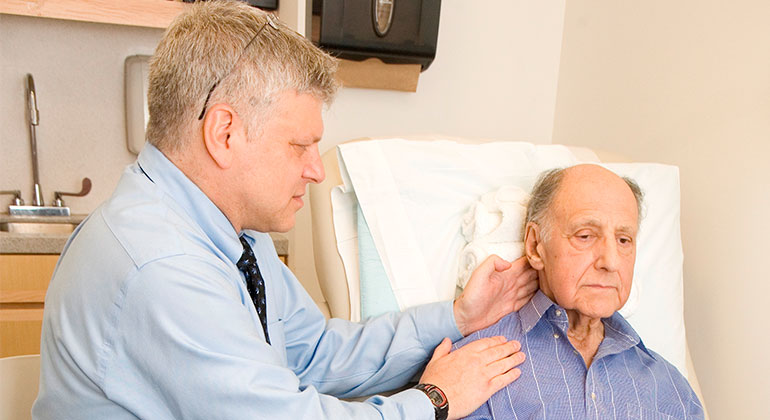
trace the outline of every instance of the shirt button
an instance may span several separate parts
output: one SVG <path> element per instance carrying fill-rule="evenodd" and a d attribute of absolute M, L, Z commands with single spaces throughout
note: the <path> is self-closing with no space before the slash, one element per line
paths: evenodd
<path fill-rule="evenodd" d="M 560 310 L 556 310 L 555 313 L 556 316 L 561 316 L 561 312 Z"/>
<path fill-rule="evenodd" d="M 553 334 L 553 336 L 556 340 L 557 339 L 559 338 L 559 334 Z"/>
<path fill-rule="evenodd" d="M 591 399 L 595 401 L 596 397 L 596 395 L 593 391 L 591 394 Z"/>

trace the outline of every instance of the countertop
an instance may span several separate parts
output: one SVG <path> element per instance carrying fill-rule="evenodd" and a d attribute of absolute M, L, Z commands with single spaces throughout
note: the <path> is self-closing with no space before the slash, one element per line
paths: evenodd
<path fill-rule="evenodd" d="M 70 234 L 15 233 L 0 231 L 0 254 L 60 254 Z M 0 223 L 19 221 L 33 221 L 37 223 L 67 223 L 78 224 L 84 220 L 87 215 L 55 216 L 37 216 L 33 218 L 26 216 L 11 216 L 7 214 L 0 214 Z M 278 255 L 288 255 L 288 240 L 283 234 L 271 234 Z"/>
<path fill-rule="evenodd" d="M 0 254 L 60 254 L 70 234 L 17 233 L 0 231 Z M 11 222 L 62 223 L 79 224 L 87 215 L 55 216 L 11 216 L 6 213 L 0 215 L 0 223 Z"/>

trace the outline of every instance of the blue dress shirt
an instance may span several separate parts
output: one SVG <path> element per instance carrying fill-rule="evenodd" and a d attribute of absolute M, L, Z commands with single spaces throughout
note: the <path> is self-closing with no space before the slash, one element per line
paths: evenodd
<path fill-rule="evenodd" d="M 565 311 L 540 291 L 517 313 L 510 314 L 491 327 L 473 334 L 455 344 L 455 349 L 483 337 L 501 336 L 520 341 L 527 358 L 520 367 L 522 374 L 518 379 L 492 396 L 488 401 L 467 418 L 476 420 L 485 419 L 598 419 L 680 420 L 703 419 L 703 410 L 696 395 L 685 378 L 669 363 L 656 353 L 646 348 L 629 323 L 617 312 L 603 321 L 605 328 L 605 336 L 589 368 L 567 338 L 568 319 Z"/>
<path fill-rule="evenodd" d="M 147 144 L 135 164 L 126 169 L 112 197 L 89 216 L 72 234 L 58 263 L 46 297 L 41 348 L 41 378 L 39 395 L 32 410 L 34 419 L 433 419 L 433 406 L 420 390 L 406 390 L 389 397 L 374 396 L 363 402 L 345 402 L 331 396 L 348 397 L 368 395 L 402 386 L 420 370 L 442 338 L 461 339 L 449 302 L 418 307 L 401 314 L 391 313 L 360 324 L 334 319 L 327 321 L 289 269 L 278 259 L 270 236 L 264 233 L 244 231 L 254 251 L 265 280 L 268 303 L 268 330 L 273 345 L 266 344 L 260 322 L 236 263 L 243 251 L 237 233 L 221 211 L 156 148 Z"/>

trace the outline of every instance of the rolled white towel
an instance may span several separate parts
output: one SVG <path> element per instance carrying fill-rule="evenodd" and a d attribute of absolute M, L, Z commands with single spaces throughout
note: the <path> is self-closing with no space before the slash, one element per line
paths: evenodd
<path fill-rule="evenodd" d="M 488 202 L 482 198 L 473 208 L 475 228 L 471 236 L 471 240 L 475 240 L 489 234 L 498 228 L 502 220 L 502 215 L 499 210 L 497 204 L 492 201 Z"/>
<path fill-rule="evenodd" d="M 496 190 L 489 192 L 481 196 L 479 200 L 472 204 L 463 217 L 461 230 L 467 244 L 461 252 L 458 267 L 458 276 L 457 283 L 459 287 L 464 288 L 476 267 L 491 254 L 495 254 L 509 261 L 513 261 L 523 255 L 523 225 L 529 194 L 518 186 L 504 186 Z"/>
<path fill-rule="evenodd" d="M 466 213 L 464 214 L 461 227 L 461 231 L 465 239 L 468 243 L 488 234 L 498 227 L 502 220 L 502 215 L 493 202 L 491 208 L 481 200 L 473 203 Z"/>
<path fill-rule="evenodd" d="M 484 236 L 478 236 L 474 239 L 490 243 L 504 243 L 523 240 L 523 228 L 526 210 L 526 207 L 516 203 L 512 203 L 500 207 L 500 221 L 497 227 Z"/>
<path fill-rule="evenodd" d="M 461 288 L 465 288 L 469 280 L 471 275 L 481 262 L 485 260 L 490 254 L 495 254 L 508 261 L 512 261 L 523 255 L 524 249 L 524 244 L 520 241 L 513 242 L 489 243 L 481 241 L 474 241 L 465 246 L 460 255 L 460 260 L 458 274 L 457 285 Z"/>
<path fill-rule="evenodd" d="M 488 255 L 495 254 L 508 261 L 513 261 L 524 255 L 524 241 L 511 241 L 513 242 L 494 243 L 490 243 L 485 246 L 488 252 Z"/>
<path fill-rule="evenodd" d="M 465 239 L 469 243 L 475 240 L 482 239 L 487 242 L 508 242 L 512 240 L 520 240 L 522 236 L 522 230 L 529 194 L 518 186 L 503 186 L 497 190 L 489 192 L 481 196 L 479 200 L 473 203 L 463 217 L 461 231 Z"/>
<path fill-rule="evenodd" d="M 470 243 L 461 251 L 458 271 L 457 285 L 461 288 L 465 288 L 469 280 L 472 273 L 475 269 L 487 256 L 486 250 L 481 246 Z"/>
<path fill-rule="evenodd" d="M 467 243 L 472 241 L 475 230 L 475 209 L 477 205 L 478 207 L 478 202 L 475 202 L 464 214 L 461 223 L 461 232 L 466 242 Z"/>

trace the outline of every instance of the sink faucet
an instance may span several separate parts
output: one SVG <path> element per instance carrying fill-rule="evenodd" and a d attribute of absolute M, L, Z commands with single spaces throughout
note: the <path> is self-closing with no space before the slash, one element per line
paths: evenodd
<path fill-rule="evenodd" d="M 61 196 L 72 196 L 81 197 L 87 195 L 91 188 L 91 181 L 87 178 L 83 178 L 81 191 L 76 193 L 61 192 L 55 191 L 53 206 L 45 206 L 39 178 L 39 172 L 37 148 L 36 128 L 39 124 L 40 117 L 37 105 L 37 96 L 33 76 L 27 73 L 26 78 L 26 95 L 32 163 L 33 187 L 33 197 L 31 205 L 24 205 L 20 190 L 0 191 L 0 194 L 10 194 L 14 196 L 13 200 L 9 206 L 9 213 L 13 215 L 36 216 L 70 216 L 70 207 L 65 207 Z"/>
<path fill-rule="evenodd" d="M 36 128 L 39 124 L 39 111 L 37 107 L 36 93 L 33 76 L 27 73 L 27 103 L 29 122 L 30 141 L 32 161 L 33 183 L 33 195 L 32 206 L 44 206 L 44 202 L 40 185 L 39 178 L 36 131 Z"/>

